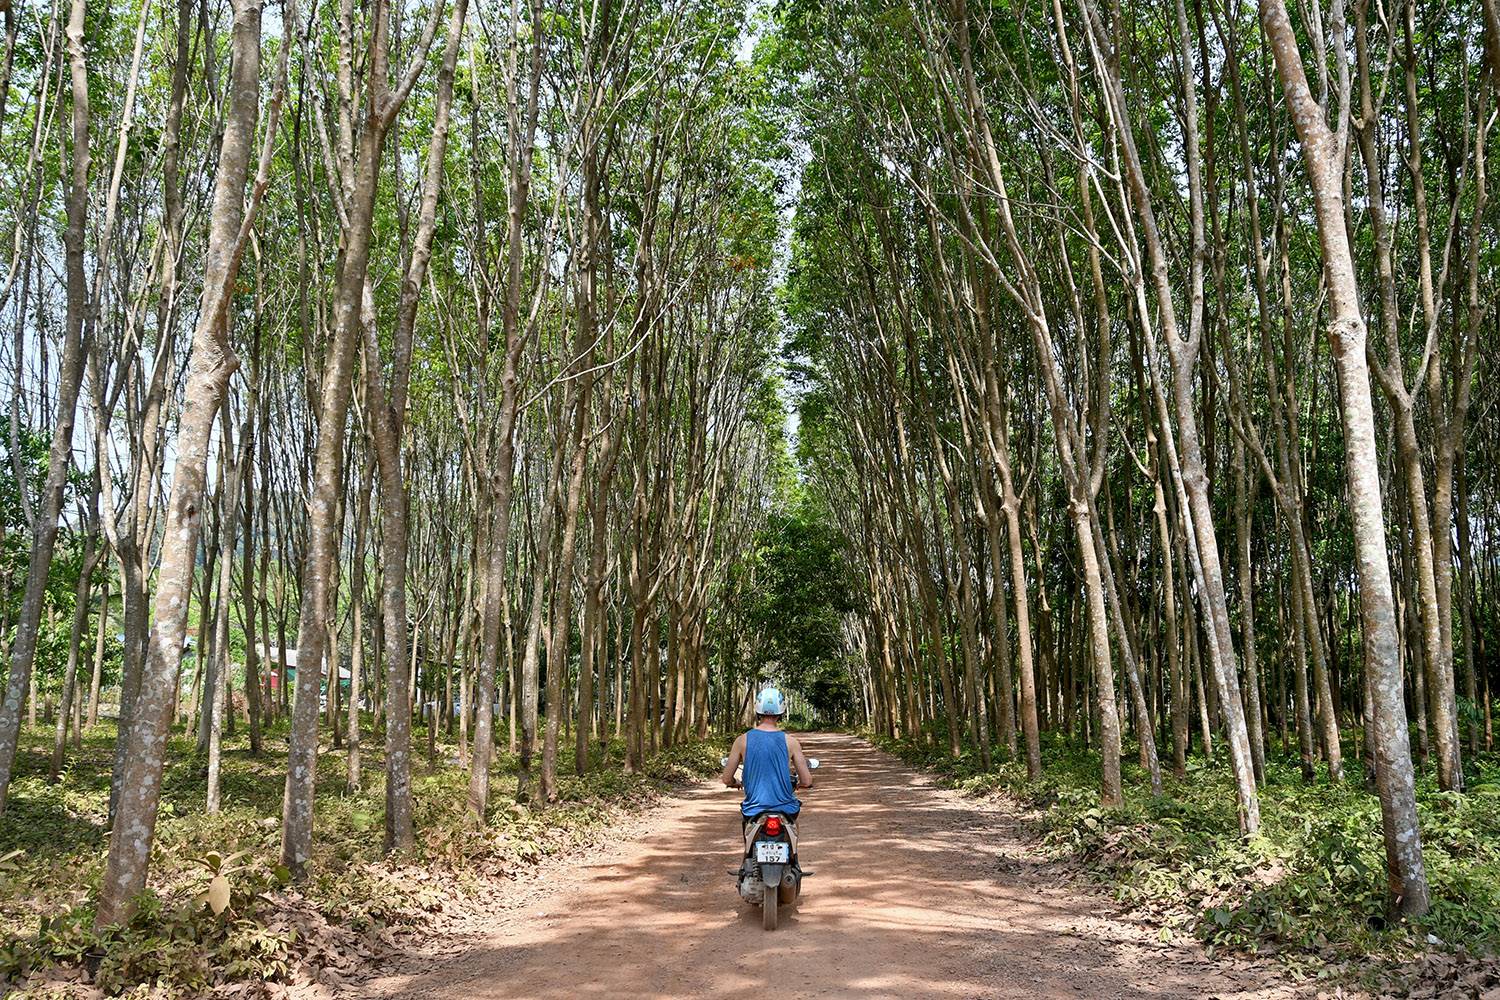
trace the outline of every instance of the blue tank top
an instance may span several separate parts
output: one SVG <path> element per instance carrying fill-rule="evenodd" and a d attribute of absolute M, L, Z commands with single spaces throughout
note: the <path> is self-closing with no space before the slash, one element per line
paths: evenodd
<path fill-rule="evenodd" d="M 751 817 L 767 812 L 795 813 L 800 810 L 800 802 L 793 794 L 787 738 L 784 732 L 753 729 L 747 732 L 742 780 L 745 796 L 742 805 L 743 816 Z"/>

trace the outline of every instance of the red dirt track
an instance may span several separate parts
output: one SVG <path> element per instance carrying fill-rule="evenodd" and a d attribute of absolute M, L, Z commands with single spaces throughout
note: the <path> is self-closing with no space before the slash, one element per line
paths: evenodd
<path fill-rule="evenodd" d="M 800 851 L 804 868 L 814 871 L 796 908 L 783 909 L 778 931 L 762 932 L 759 909 L 740 903 L 726 869 L 736 866 L 737 797 L 715 783 L 695 788 L 626 826 L 622 840 L 541 881 L 516 908 L 492 921 L 455 953 L 407 955 L 358 990 L 363 998 L 698 998 L 713 997 L 1218 998 L 1236 1000 L 1298 996 L 1269 963 L 1215 963 L 1193 943 L 1163 944 L 1154 929 L 1114 916 L 1113 905 L 1067 882 L 1030 852 L 1011 813 L 939 789 L 926 777 L 851 736 L 803 736 L 807 752 L 822 759 L 814 790 L 804 795 Z"/>

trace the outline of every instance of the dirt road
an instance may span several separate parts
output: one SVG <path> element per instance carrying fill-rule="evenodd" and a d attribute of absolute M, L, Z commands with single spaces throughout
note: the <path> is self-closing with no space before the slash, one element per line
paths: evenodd
<path fill-rule="evenodd" d="M 1162 945 L 1153 930 L 1111 916 L 1110 904 L 1063 881 L 1035 858 L 1017 835 L 1014 817 L 936 788 L 930 780 L 853 737 L 827 735 L 804 738 L 809 753 L 822 759 L 815 789 L 804 798 L 801 851 L 804 867 L 813 871 L 798 907 L 783 913 L 778 931 L 761 931 L 759 910 L 740 903 L 726 869 L 736 866 L 736 796 L 716 785 L 697 788 L 636 822 L 627 839 L 559 873 L 457 954 L 409 956 L 359 990 L 361 997 L 508 998 L 902 997 L 1277 998 L 1296 996 L 1268 964 L 1235 968 L 1211 962 L 1192 944 Z"/>

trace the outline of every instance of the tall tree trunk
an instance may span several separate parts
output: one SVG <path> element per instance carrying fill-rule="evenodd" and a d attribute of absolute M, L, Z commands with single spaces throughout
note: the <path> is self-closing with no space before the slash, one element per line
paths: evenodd
<path fill-rule="evenodd" d="M 1329 338 L 1340 387 L 1350 509 L 1360 576 L 1361 621 L 1364 638 L 1365 668 L 1370 673 L 1376 720 L 1375 745 L 1377 779 L 1387 857 L 1387 878 L 1392 908 L 1407 916 L 1419 916 L 1428 910 L 1429 898 L 1417 819 L 1413 778 L 1380 489 L 1378 460 L 1366 349 L 1366 330 L 1345 223 L 1342 142 L 1329 128 L 1308 87 L 1295 34 L 1282 0 L 1260 0 L 1260 18 L 1273 54 L 1290 113 L 1302 146 L 1303 158 L 1314 197 L 1329 298 Z"/>
<path fill-rule="evenodd" d="M 1200 574 L 1205 630 L 1236 783 L 1241 829 L 1248 835 L 1257 833 L 1261 821 L 1248 731 L 1244 715 L 1222 571 L 1193 396 L 1194 376 L 1201 351 L 1205 244 L 1194 65 L 1188 40 L 1188 24 L 1182 0 L 1175 0 L 1178 51 L 1183 67 L 1184 158 L 1188 177 L 1192 239 L 1189 323 L 1185 337 L 1178 326 L 1168 266 L 1113 52 L 1100 60 L 1103 79 L 1113 107 L 1118 140 L 1146 247 L 1158 309 L 1173 370 L 1173 398 L 1179 447 L 1181 478 Z M 1110 39 L 1091 0 L 1083 0 L 1098 51 L 1110 52 Z M 1148 347 L 1155 336 L 1146 325 Z"/>
<path fill-rule="evenodd" d="M 433 126 L 419 208 L 417 233 L 404 278 L 394 339 L 394 362 L 388 390 L 383 383 L 373 301 L 368 280 L 363 283 L 365 374 L 381 486 L 382 592 L 387 680 L 385 751 L 386 793 L 385 850 L 409 851 L 414 845 L 410 774 L 410 697 L 403 668 L 406 659 L 407 627 L 406 589 L 408 540 L 408 502 L 401 458 L 401 448 L 416 318 L 430 258 L 452 100 L 454 70 L 462 36 L 467 0 L 456 0 L 448 27 L 448 37 L 439 74 Z M 350 713 L 357 719 L 358 706 L 351 697 Z M 435 736 L 436 712 L 429 733 Z"/>
<path fill-rule="evenodd" d="M 83 556 L 75 592 L 74 614 L 70 632 L 69 651 L 61 695 L 61 704 L 57 722 L 49 771 L 49 784 L 58 780 L 62 766 L 67 739 L 69 722 L 76 700 L 80 700 L 75 692 L 77 684 L 77 668 L 87 621 L 92 576 L 101 554 L 97 545 L 97 533 L 93 526 L 97 519 L 99 480 L 96 472 L 90 503 L 91 511 L 90 525 L 85 534 Z"/>
<path fill-rule="evenodd" d="M 1162 565 L 1162 591 L 1169 677 L 1169 691 L 1174 775 L 1180 779 L 1185 778 L 1189 731 L 1190 686 L 1182 664 L 1182 645 L 1178 630 L 1178 612 L 1176 600 L 1175 563 L 1174 548 L 1168 526 L 1165 492 L 1161 483 L 1160 462 L 1158 458 L 1152 479 L 1154 495 L 1153 509 Z"/>
<path fill-rule="evenodd" d="M 362 471 L 356 513 L 350 581 L 351 629 L 351 683 L 345 723 L 346 731 L 346 782 L 351 791 L 362 786 L 362 732 L 360 707 L 365 666 L 364 616 L 366 585 L 365 577 L 367 532 L 369 523 L 369 511 L 374 490 L 376 458 L 372 450 Z"/>
<path fill-rule="evenodd" d="M 236 0 L 230 42 L 233 70 L 230 89 L 230 106 L 220 151 L 210 220 L 203 298 L 195 331 L 179 429 L 165 537 L 155 600 L 155 620 L 129 727 L 121 787 L 95 921 L 96 929 L 117 924 L 129 917 L 136 897 L 144 886 L 156 819 L 175 687 L 180 666 L 189 599 L 199 539 L 211 430 L 237 362 L 229 341 L 229 307 L 247 225 L 253 218 L 243 204 L 259 109 L 261 5 L 259 0 Z M 274 123 L 280 95 L 279 86 L 267 121 Z M 296 23 L 293 4 L 288 6 L 287 23 Z M 80 28 L 82 0 L 78 0 Z"/>
<path fill-rule="evenodd" d="M 476 690 L 476 717 L 468 805 L 474 823 L 483 825 L 488 801 L 493 743 L 492 731 L 496 673 L 503 643 L 509 646 L 511 637 L 501 633 L 502 611 L 509 599 L 506 574 L 509 553 L 517 423 L 519 363 L 529 330 L 521 315 L 525 240 L 524 225 L 535 143 L 545 18 L 539 5 L 533 11 L 530 35 L 530 60 L 524 109 L 521 70 L 522 37 L 519 3 L 511 4 L 506 66 L 508 220 L 507 225 L 507 271 L 502 317 L 506 345 L 501 382 L 501 401 L 497 418 L 496 451 L 490 475 L 492 517 L 484 594 L 481 653 Z"/>
<path fill-rule="evenodd" d="M 71 169 L 65 204 L 67 223 L 64 235 L 66 303 L 65 331 L 57 373 L 55 421 L 49 453 L 47 474 L 31 520 L 32 539 L 27 576 L 10 651 L 10 664 L 0 711 L 0 815 L 4 809 L 19 740 L 22 707 L 31 685 L 45 591 L 57 535 L 65 485 L 70 468 L 76 408 L 84 371 L 86 310 L 89 294 L 84 264 L 90 161 L 89 130 L 89 84 L 84 42 L 86 0 L 72 0 L 66 29 L 71 85 L 72 135 Z"/>
<path fill-rule="evenodd" d="M 256 451 L 255 430 L 258 407 L 261 358 L 259 334 L 260 310 L 263 290 L 257 264 L 256 327 L 253 353 L 255 372 L 251 377 L 251 388 L 241 429 L 242 451 L 242 481 L 241 496 L 243 507 L 241 527 L 241 622 L 245 651 L 245 692 L 248 721 L 249 753 L 253 758 L 262 752 L 262 726 L 260 656 L 256 628 L 256 615 L 264 600 L 263 588 L 257 586 L 255 573 L 256 539 L 254 528 L 255 507 Z M 264 469 L 262 475 L 268 477 L 271 469 Z"/>
<path fill-rule="evenodd" d="M 106 640 L 108 632 L 110 601 L 110 575 L 106 569 L 101 587 L 100 602 L 100 609 L 97 621 L 96 638 L 86 720 L 86 726 L 92 730 L 98 723 L 99 703 L 104 664 L 106 656 Z"/>
<path fill-rule="evenodd" d="M 1421 622 L 1420 650 L 1428 697 L 1429 716 L 1436 736 L 1439 785 L 1445 790 L 1456 790 L 1462 786 L 1456 705 L 1454 700 L 1451 658 L 1445 657 L 1434 556 L 1434 532 L 1447 530 L 1430 519 L 1425 480 L 1415 422 L 1415 401 L 1406 387 L 1399 341 L 1399 306 L 1384 201 L 1383 166 L 1379 159 L 1365 17 L 1366 0 L 1357 1 L 1355 37 L 1359 68 L 1361 116 L 1358 138 L 1370 194 L 1368 210 L 1380 297 L 1380 326 L 1389 356 L 1385 365 L 1373 368 L 1390 404 L 1397 461 L 1404 479 L 1404 498 L 1411 534 L 1410 546 Z"/>
<path fill-rule="evenodd" d="M 1251 556 L 1252 488 L 1253 480 L 1246 467 L 1244 440 L 1236 439 L 1235 448 L 1236 489 L 1235 510 L 1239 595 L 1243 658 L 1245 666 L 1247 723 L 1254 773 L 1258 782 L 1265 782 L 1264 718 L 1260 694 L 1259 671 L 1255 624 L 1255 596 Z"/>
<path fill-rule="evenodd" d="M 222 739 L 231 664 L 229 645 L 229 613 L 233 580 L 233 560 L 237 529 L 236 505 L 242 489 L 242 477 L 250 455 L 251 441 L 243 434 L 230 455 L 231 411 L 226 400 L 223 411 L 223 447 L 220 454 L 229 471 L 221 480 L 219 521 L 218 591 L 213 619 L 214 633 L 212 691 L 207 694 L 210 720 L 209 731 L 206 811 L 210 814 L 219 813 L 221 804 L 220 780 L 222 761 Z"/>
<path fill-rule="evenodd" d="M 289 761 L 283 808 L 281 861 L 300 878 L 311 855 L 320 685 L 327 648 L 327 631 L 333 621 L 340 537 L 339 496 L 343 478 L 345 425 L 351 397 L 354 354 L 361 339 L 375 203 L 385 138 L 423 66 L 442 8 L 437 4 L 420 40 L 413 44 L 408 70 L 394 90 L 389 87 L 388 28 L 385 0 L 376 0 L 370 15 L 367 110 L 354 158 L 343 252 L 333 308 L 334 335 L 323 377 L 299 619 L 297 689 L 289 737 Z M 388 692 L 387 711 L 408 711 L 407 699 Z M 330 660 L 330 704 L 338 687 L 338 661 Z M 389 558 L 392 545 L 401 546 L 396 555 L 404 560 L 404 538 L 383 538 Z M 387 671 L 405 669 L 400 662 L 387 664 Z"/>

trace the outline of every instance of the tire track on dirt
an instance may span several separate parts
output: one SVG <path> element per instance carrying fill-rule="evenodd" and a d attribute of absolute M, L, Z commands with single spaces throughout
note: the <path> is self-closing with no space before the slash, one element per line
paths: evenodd
<path fill-rule="evenodd" d="M 1020 835 L 1017 817 L 1002 807 L 963 798 L 855 737 L 812 734 L 803 743 L 823 763 L 799 823 L 804 867 L 816 873 L 774 933 L 761 931 L 759 909 L 740 903 L 727 870 L 738 865 L 736 796 L 713 783 L 700 786 L 625 824 L 619 842 L 533 884 L 527 901 L 491 921 L 464 946 L 408 954 L 353 994 L 365 1000 L 475 998 L 732 997 L 767 991 L 795 997 L 1136 998 L 1201 998 L 1276 1000 L 1304 995 L 1268 963 L 1215 963 L 1193 942 L 1161 943 L 1153 930 L 1114 915 L 1114 907 L 1041 863 Z"/>

